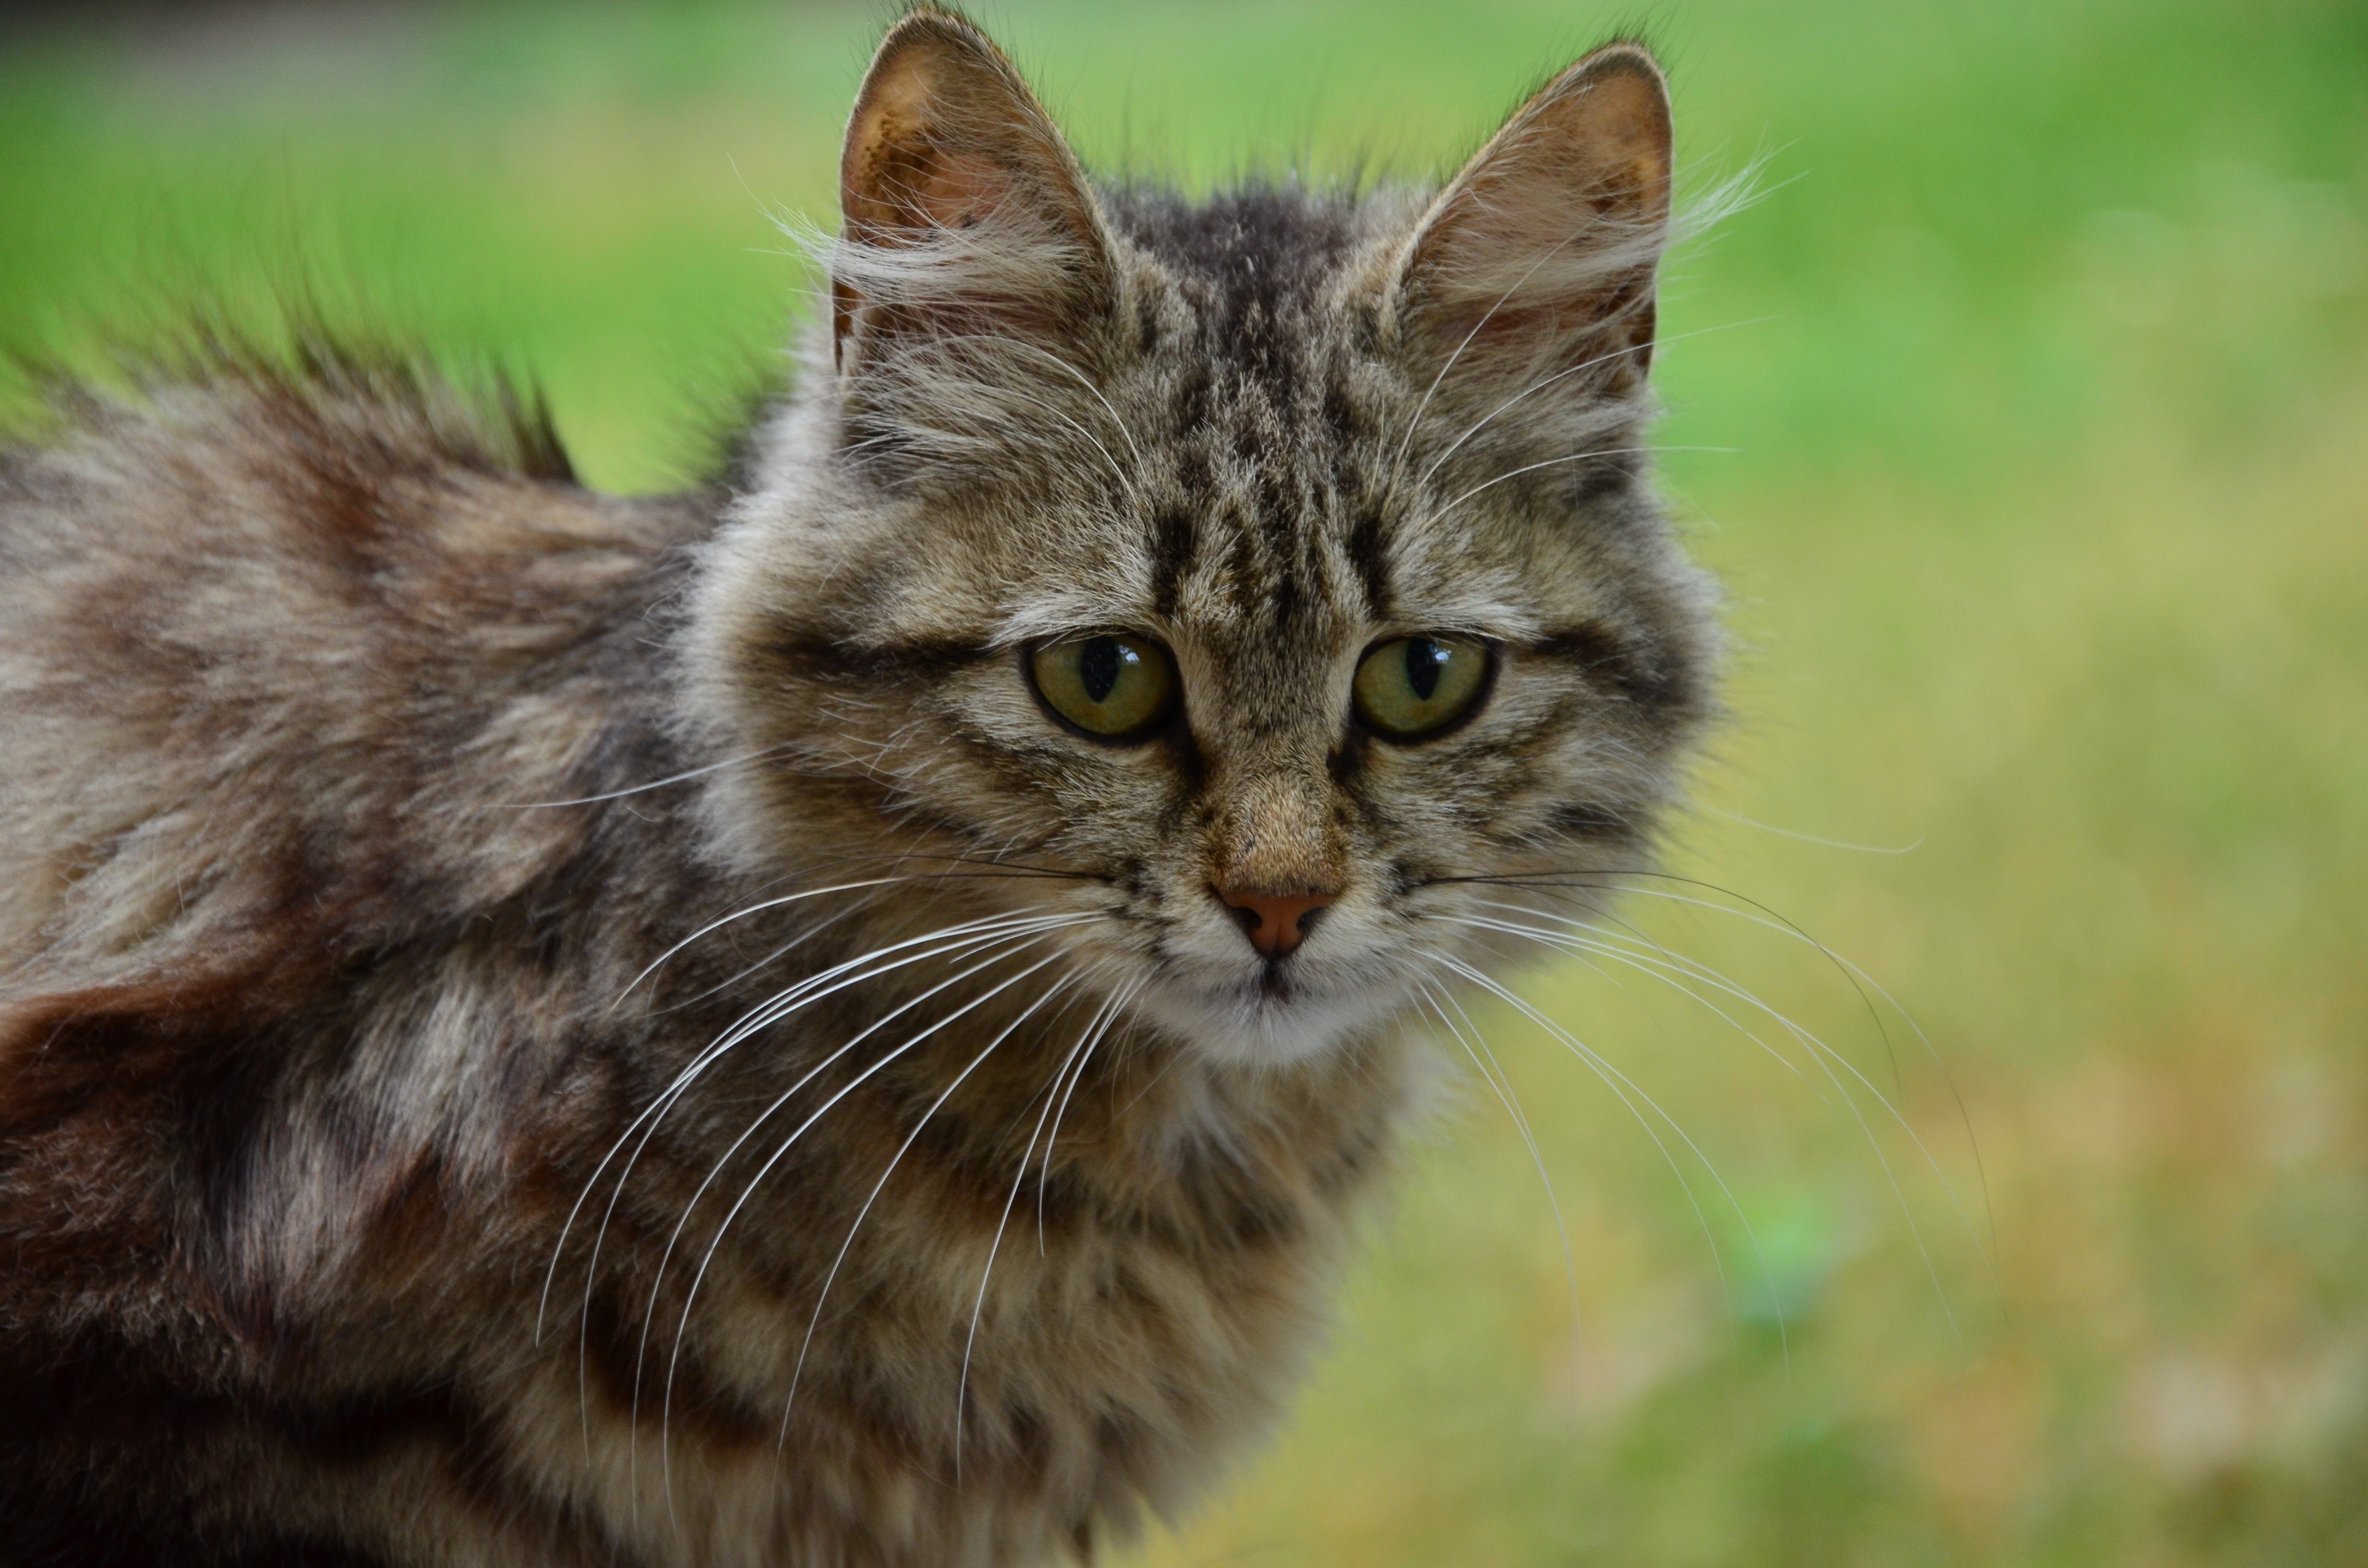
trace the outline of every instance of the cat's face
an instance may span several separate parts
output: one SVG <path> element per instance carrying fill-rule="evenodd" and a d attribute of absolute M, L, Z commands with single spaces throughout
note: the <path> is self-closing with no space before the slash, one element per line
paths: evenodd
<path fill-rule="evenodd" d="M 1484 922 L 1635 862 L 1683 742 L 1702 718 L 1711 641 L 1705 589 L 1670 546 L 1638 457 L 1654 256 L 1666 216 L 1667 135 L 1657 80 L 1637 56 L 1597 57 L 1543 92 L 1435 203 L 1252 192 L 1196 208 L 1163 197 L 1092 196 L 1001 59 L 957 30 L 902 61 L 882 55 L 850 131 L 848 217 L 831 335 L 723 551 L 704 662 L 748 749 L 780 748 L 730 795 L 756 823 L 749 851 L 831 823 L 856 854 L 905 851 L 1056 875 L 945 881 L 954 906 L 1076 913 L 1053 934 L 1099 989 L 1200 1048 L 1234 1061 L 1287 1062 L 1398 1011 L 1506 945 Z M 801 863 L 828 858 L 806 844 L 774 843 Z"/>

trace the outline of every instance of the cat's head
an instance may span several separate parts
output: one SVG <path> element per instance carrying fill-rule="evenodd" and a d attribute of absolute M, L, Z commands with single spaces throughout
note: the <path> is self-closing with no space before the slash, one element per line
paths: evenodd
<path fill-rule="evenodd" d="M 1645 480 L 1655 274 L 1670 217 L 1670 131 L 1663 79 L 1642 49 L 1612 45 L 1555 76 L 1440 193 L 1326 194 L 1261 186 L 1196 203 L 1156 190 L 1097 188 L 1004 56 L 964 21 L 925 9 L 896 25 L 876 56 L 848 128 L 828 302 L 798 396 L 765 435 L 757 477 L 714 552 L 699 608 L 698 682 L 750 763 L 719 773 L 718 809 L 731 852 L 762 868 L 839 866 L 852 881 L 881 854 L 948 877 L 918 903 L 1079 915 L 1052 934 L 1094 986 L 1178 1037 L 1231 1061 L 1288 1062 L 1384 1017 L 1506 946 L 1484 923 L 1638 863 L 1687 742 L 1707 714 L 1714 642 L 1709 587 L 1678 553 Z M 1030 873 L 1011 880 L 951 875 L 992 863 Z"/>

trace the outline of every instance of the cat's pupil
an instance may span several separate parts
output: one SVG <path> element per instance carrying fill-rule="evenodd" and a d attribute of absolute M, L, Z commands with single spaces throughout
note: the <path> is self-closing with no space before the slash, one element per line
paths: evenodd
<path fill-rule="evenodd" d="M 1406 654 L 1407 681 L 1417 699 L 1427 701 L 1432 698 L 1438 687 L 1442 667 L 1450 656 L 1447 649 L 1427 639 L 1408 639 Z"/>
<path fill-rule="evenodd" d="M 1107 700 L 1118 681 L 1125 653 L 1115 639 L 1097 638 L 1087 642 L 1079 654 L 1078 675 L 1087 694 L 1097 704 Z"/>

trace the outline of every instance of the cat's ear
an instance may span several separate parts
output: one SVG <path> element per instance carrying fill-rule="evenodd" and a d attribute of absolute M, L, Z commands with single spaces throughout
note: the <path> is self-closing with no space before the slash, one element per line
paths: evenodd
<path fill-rule="evenodd" d="M 833 354 L 842 368 L 859 362 L 879 342 L 898 335 L 1057 331 L 1110 306 L 1116 277 L 1107 231 L 1081 166 L 1015 68 L 986 37 L 962 17 L 925 6 L 907 14 L 890 30 L 874 56 L 850 118 L 841 161 L 842 243 L 833 259 Z"/>
<path fill-rule="evenodd" d="M 1565 70 L 1520 108 L 1436 199 L 1400 254 L 1394 302 L 1409 349 L 1420 363 L 1451 379 L 1527 385 L 1557 374 L 1573 390 L 1620 396 L 1642 386 L 1655 333 L 1654 278 L 1669 227 L 1672 151 L 1670 113 L 1664 78 L 1653 57 L 1640 46 L 1620 42 L 1599 50 Z"/>

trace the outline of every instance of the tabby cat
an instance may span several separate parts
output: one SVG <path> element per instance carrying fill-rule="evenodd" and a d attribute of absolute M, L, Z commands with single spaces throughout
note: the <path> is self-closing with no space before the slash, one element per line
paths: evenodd
<path fill-rule="evenodd" d="M 1713 700 L 1713 597 L 1656 507 L 1641 435 L 1672 167 L 1665 85 L 1645 50 L 1613 43 L 1556 75 L 1440 191 L 1328 192 L 1255 183 L 1209 199 L 1090 181 L 1012 66 L 968 21 L 925 6 L 890 28 L 850 117 L 827 290 L 794 391 L 761 417 L 731 479 L 665 500 L 589 494 L 538 416 L 471 400 L 398 362 L 309 347 L 290 363 L 232 352 L 128 394 L 73 388 L 0 458 L 0 1553 L 6 1563 L 1000 1565 L 1087 1558 L 1192 1498 L 1281 1406 L 1434 1051 L 1408 1021 L 1514 959 L 1520 918 L 1637 868 Z"/>

